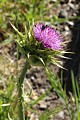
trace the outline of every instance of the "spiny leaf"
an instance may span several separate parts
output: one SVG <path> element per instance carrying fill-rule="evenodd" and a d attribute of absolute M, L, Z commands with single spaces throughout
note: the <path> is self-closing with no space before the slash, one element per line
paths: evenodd
<path fill-rule="evenodd" d="M 17 33 L 22 37 L 24 37 L 22 33 L 18 31 L 18 29 L 10 22 L 9 22 L 12 27 L 15 31 Z"/>

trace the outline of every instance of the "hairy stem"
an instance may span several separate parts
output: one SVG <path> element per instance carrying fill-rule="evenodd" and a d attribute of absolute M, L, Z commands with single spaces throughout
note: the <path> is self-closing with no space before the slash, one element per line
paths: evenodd
<path fill-rule="evenodd" d="M 22 70 L 20 77 L 19 77 L 17 86 L 18 92 L 18 114 L 19 120 L 25 120 L 24 110 L 23 105 L 23 95 L 22 97 L 23 91 L 23 83 L 26 73 L 26 72 L 29 67 L 29 63 L 26 61 Z"/>

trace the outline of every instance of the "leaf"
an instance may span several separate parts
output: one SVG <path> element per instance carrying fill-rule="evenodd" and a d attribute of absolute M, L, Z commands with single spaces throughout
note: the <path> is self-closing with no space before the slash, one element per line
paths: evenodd
<path fill-rule="evenodd" d="M 22 33 L 18 31 L 18 30 L 10 21 L 10 24 L 15 31 L 17 33 L 22 37 L 24 37 Z"/>
<path fill-rule="evenodd" d="M 80 120 L 80 111 L 78 111 L 78 120 Z"/>
<path fill-rule="evenodd" d="M 0 106 L 7 107 L 5 106 L 10 106 L 10 103 L 6 103 L 8 104 L 1 104 Z"/>
<path fill-rule="evenodd" d="M 53 115 L 55 115 L 61 111 L 64 107 L 62 104 L 61 106 L 59 106 L 51 110 L 47 110 L 43 113 L 41 115 L 39 119 L 40 120 L 50 120 L 50 116 Z"/>
<path fill-rule="evenodd" d="M 35 100 L 30 103 L 31 107 L 32 106 L 36 104 L 41 100 L 45 98 L 50 92 L 50 91 L 52 88 L 53 87 L 49 88 L 50 89 L 46 90 L 46 92 L 41 95 Z"/>

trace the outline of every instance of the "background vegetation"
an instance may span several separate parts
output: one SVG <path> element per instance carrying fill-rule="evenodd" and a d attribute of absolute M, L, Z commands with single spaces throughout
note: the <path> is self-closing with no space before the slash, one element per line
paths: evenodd
<path fill-rule="evenodd" d="M 56 12 L 57 10 L 57 6 L 63 2 L 65 1 L 60 0 L 56 0 L 56 2 L 55 2 L 48 0 L 0 0 L 0 120 L 18 120 L 18 115 L 17 100 L 18 102 L 17 93 L 17 87 L 16 89 L 17 79 L 21 71 L 24 61 L 25 61 L 18 49 L 16 42 L 15 42 L 18 37 L 17 35 L 10 24 L 10 22 L 21 32 L 24 34 L 27 34 L 27 32 L 34 22 L 44 22 L 51 25 L 51 26 L 60 30 L 60 31 L 64 31 L 61 29 L 61 25 L 64 25 L 65 23 L 69 23 L 74 20 L 80 18 L 79 16 L 60 17 L 59 16 Z M 49 80 L 50 84 L 50 87 L 43 94 L 39 95 L 36 99 L 32 99 L 33 91 L 34 91 L 31 85 L 29 86 L 31 90 L 30 91 L 26 96 L 26 91 L 24 91 L 24 96 L 23 94 L 24 99 L 25 111 L 25 116 L 26 116 L 25 120 L 33 120 L 34 117 L 35 120 L 39 119 L 40 120 L 46 120 L 55 119 L 59 120 L 56 118 L 57 114 L 63 112 L 66 108 L 68 115 L 69 113 L 69 118 L 67 119 L 76 120 L 80 120 L 80 90 L 78 84 L 75 79 L 73 71 L 70 71 L 71 78 L 72 80 L 73 94 L 73 96 L 71 92 L 68 97 L 66 93 L 66 91 L 62 89 L 62 84 L 63 74 L 61 80 L 48 69 L 46 69 L 46 75 Z M 54 108 L 52 109 L 48 109 L 48 108 L 42 112 L 37 112 L 37 108 L 35 110 L 34 108 L 35 104 L 37 106 L 38 102 L 48 97 L 51 92 L 55 92 L 58 97 L 57 100 L 60 99 L 62 102 Z M 31 117 L 34 113 L 34 115 L 32 119 Z"/>

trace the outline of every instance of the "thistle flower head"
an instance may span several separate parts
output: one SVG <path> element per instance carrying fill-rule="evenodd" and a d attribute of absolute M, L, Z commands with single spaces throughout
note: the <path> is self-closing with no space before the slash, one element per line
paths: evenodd
<path fill-rule="evenodd" d="M 63 47 L 61 45 L 62 40 L 63 41 L 61 37 L 60 38 L 60 34 L 56 32 L 56 30 L 47 25 L 46 25 L 42 23 L 36 23 L 33 27 L 33 31 L 34 37 L 35 37 L 37 41 L 41 42 L 44 47 L 47 48 L 54 50 L 61 50 Z"/>
<path fill-rule="evenodd" d="M 18 43 L 20 52 L 26 57 L 26 59 L 29 59 L 29 61 L 31 64 L 35 64 L 35 65 L 43 65 L 46 66 L 49 65 L 49 63 L 51 63 L 57 65 L 57 66 L 62 68 L 61 64 L 62 65 L 62 62 L 60 60 L 58 60 L 60 56 L 61 58 L 65 58 L 65 56 L 62 55 L 67 52 L 64 51 L 63 46 L 61 46 L 61 44 L 64 41 L 61 39 L 60 34 L 56 32 L 56 30 L 47 25 L 46 25 L 42 23 L 38 23 L 33 26 L 33 34 L 34 36 L 32 36 L 32 34 L 30 34 L 30 30 L 31 30 L 31 33 L 32 33 L 32 29 L 29 29 L 29 32 L 27 31 L 27 37 L 28 39 L 26 39 L 26 35 L 23 35 L 21 32 L 18 31 L 18 29 L 13 24 L 10 25 L 13 27 L 13 28 L 17 33 L 19 35 L 20 39 L 18 39 L 16 42 Z M 36 38 L 36 40 L 40 42 L 41 44 L 36 44 L 36 41 L 34 40 L 34 37 Z M 44 48 L 48 48 L 48 49 L 44 49 Z M 43 47 L 41 46 L 42 43 Z M 21 38 L 23 38 L 21 39 Z M 44 48 L 43 47 L 44 47 Z M 35 53 L 35 54 L 34 54 Z"/>

